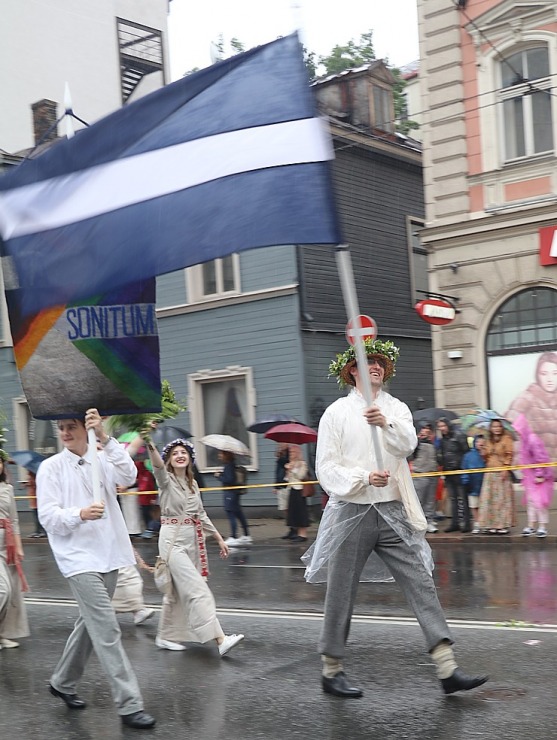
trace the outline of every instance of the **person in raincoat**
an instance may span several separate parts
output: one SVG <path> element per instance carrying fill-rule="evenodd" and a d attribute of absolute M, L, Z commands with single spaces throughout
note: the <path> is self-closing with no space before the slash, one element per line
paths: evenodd
<path fill-rule="evenodd" d="M 466 472 L 461 475 L 461 482 L 467 494 L 470 513 L 473 520 L 473 534 L 479 534 L 481 531 L 478 520 L 479 504 L 479 500 L 484 474 L 483 472 Z M 472 471 L 485 467 L 485 462 L 481 452 L 485 446 L 485 438 L 481 435 L 476 435 L 473 440 L 472 448 L 464 456 L 462 460 L 462 469 Z"/>
<path fill-rule="evenodd" d="M 352 386 L 348 396 L 338 399 L 325 410 L 319 425 L 316 455 L 317 478 L 331 498 L 321 521 L 317 539 L 303 559 L 307 563 L 306 578 L 310 582 L 322 580 L 326 571 L 327 585 L 323 623 L 319 643 L 322 660 L 322 687 L 325 692 L 342 698 L 359 698 L 364 692 L 350 684 L 344 672 L 345 647 L 360 578 L 366 562 L 372 553 L 379 557 L 403 591 L 421 626 L 443 690 L 447 694 L 470 689 L 485 683 L 487 676 L 469 677 L 458 668 L 452 649 L 453 640 L 440 605 L 432 575 L 431 551 L 425 539 L 427 523 L 415 492 L 407 460 L 416 447 L 417 439 L 410 411 L 406 405 L 383 390 L 383 382 L 393 377 L 399 350 L 391 341 L 365 340 L 367 363 L 363 369 L 357 365 L 354 346 L 338 356 L 329 367 L 330 374 L 336 375 L 341 385 Z M 379 469 L 372 440 L 370 425 L 375 425 L 385 467 Z M 374 403 L 369 408 L 363 395 L 363 373 L 369 373 Z"/>

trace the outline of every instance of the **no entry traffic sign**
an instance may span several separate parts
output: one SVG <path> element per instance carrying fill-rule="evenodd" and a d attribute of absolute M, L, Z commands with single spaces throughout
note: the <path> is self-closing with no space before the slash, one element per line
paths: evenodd
<path fill-rule="evenodd" d="M 345 333 L 347 341 L 352 345 L 356 344 L 357 339 L 376 339 L 378 331 L 376 322 L 370 316 L 364 315 L 358 315 L 355 319 L 348 322 Z"/>

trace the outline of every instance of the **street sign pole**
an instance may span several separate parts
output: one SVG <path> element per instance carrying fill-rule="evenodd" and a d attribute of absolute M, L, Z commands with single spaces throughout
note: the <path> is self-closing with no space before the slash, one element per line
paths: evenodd
<path fill-rule="evenodd" d="M 337 263 L 344 301 L 348 317 L 354 327 L 360 314 L 350 254 L 348 245 L 340 245 L 336 252 Z M 376 425 L 370 425 L 372 441 L 379 472 L 384 470 L 383 457 Z M 363 338 L 356 335 L 354 343 L 357 362 L 361 369 L 367 367 L 367 357 Z M 368 406 L 372 406 L 374 401 L 368 372 L 361 372 L 360 376 L 364 398 Z"/>

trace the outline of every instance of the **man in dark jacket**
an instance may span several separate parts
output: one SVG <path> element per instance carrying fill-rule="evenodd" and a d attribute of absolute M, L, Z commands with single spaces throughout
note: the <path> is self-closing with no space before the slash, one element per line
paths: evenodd
<path fill-rule="evenodd" d="M 437 450 L 437 461 L 444 471 L 451 471 L 461 469 L 463 456 L 469 451 L 468 443 L 465 435 L 459 430 L 450 426 L 448 419 L 442 418 L 437 421 L 437 428 L 441 435 Z M 445 484 L 451 500 L 452 516 L 451 525 L 444 531 L 449 532 L 459 531 L 459 501 L 462 501 L 463 525 L 462 532 L 470 532 L 470 513 L 468 499 L 466 492 L 460 481 L 460 475 L 445 475 Z"/>

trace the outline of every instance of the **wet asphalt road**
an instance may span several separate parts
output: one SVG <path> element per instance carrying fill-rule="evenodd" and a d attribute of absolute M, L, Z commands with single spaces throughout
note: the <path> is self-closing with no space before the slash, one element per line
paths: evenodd
<path fill-rule="evenodd" d="M 224 630 L 245 633 L 247 639 L 226 658 L 220 660 L 215 648 L 193 646 L 181 654 L 155 649 L 156 617 L 142 627 L 134 627 L 131 615 L 120 615 L 124 644 L 139 679 L 147 709 L 157 717 L 158 725 L 148 732 L 122 729 L 100 667 L 93 657 L 80 686 L 80 695 L 90 703 L 83 712 L 72 712 L 45 691 L 49 675 L 59 656 L 77 613 L 64 578 L 60 577 L 45 541 L 27 545 L 25 570 L 32 589 L 27 601 L 32 634 L 17 650 L 0 650 L 0 722 L 3 737 L 24 740 L 108 740 L 131 736 L 201 740 L 240 740 L 311 737 L 343 740 L 413 738 L 418 740 L 490 738 L 512 740 L 534 734 L 539 738 L 557 738 L 557 712 L 554 675 L 557 664 L 557 550 L 553 543 L 536 542 L 517 548 L 507 543 L 481 544 L 473 542 L 435 547 L 437 586 L 456 641 L 456 656 L 465 671 L 491 674 L 492 681 L 476 691 L 447 698 L 442 695 L 419 631 L 395 584 L 362 584 L 347 650 L 346 666 L 349 677 L 366 692 L 361 700 L 342 700 L 322 694 L 319 681 L 320 665 L 316 649 L 324 587 L 305 585 L 299 557 L 304 549 L 275 539 L 257 540 L 252 548 L 234 553 L 227 562 L 219 562 L 214 545 L 210 545 L 211 582 Z M 161 600 L 148 575 L 145 580 L 145 601 L 158 608 Z M 137 544 L 147 562 L 154 562 L 156 543 Z"/>

